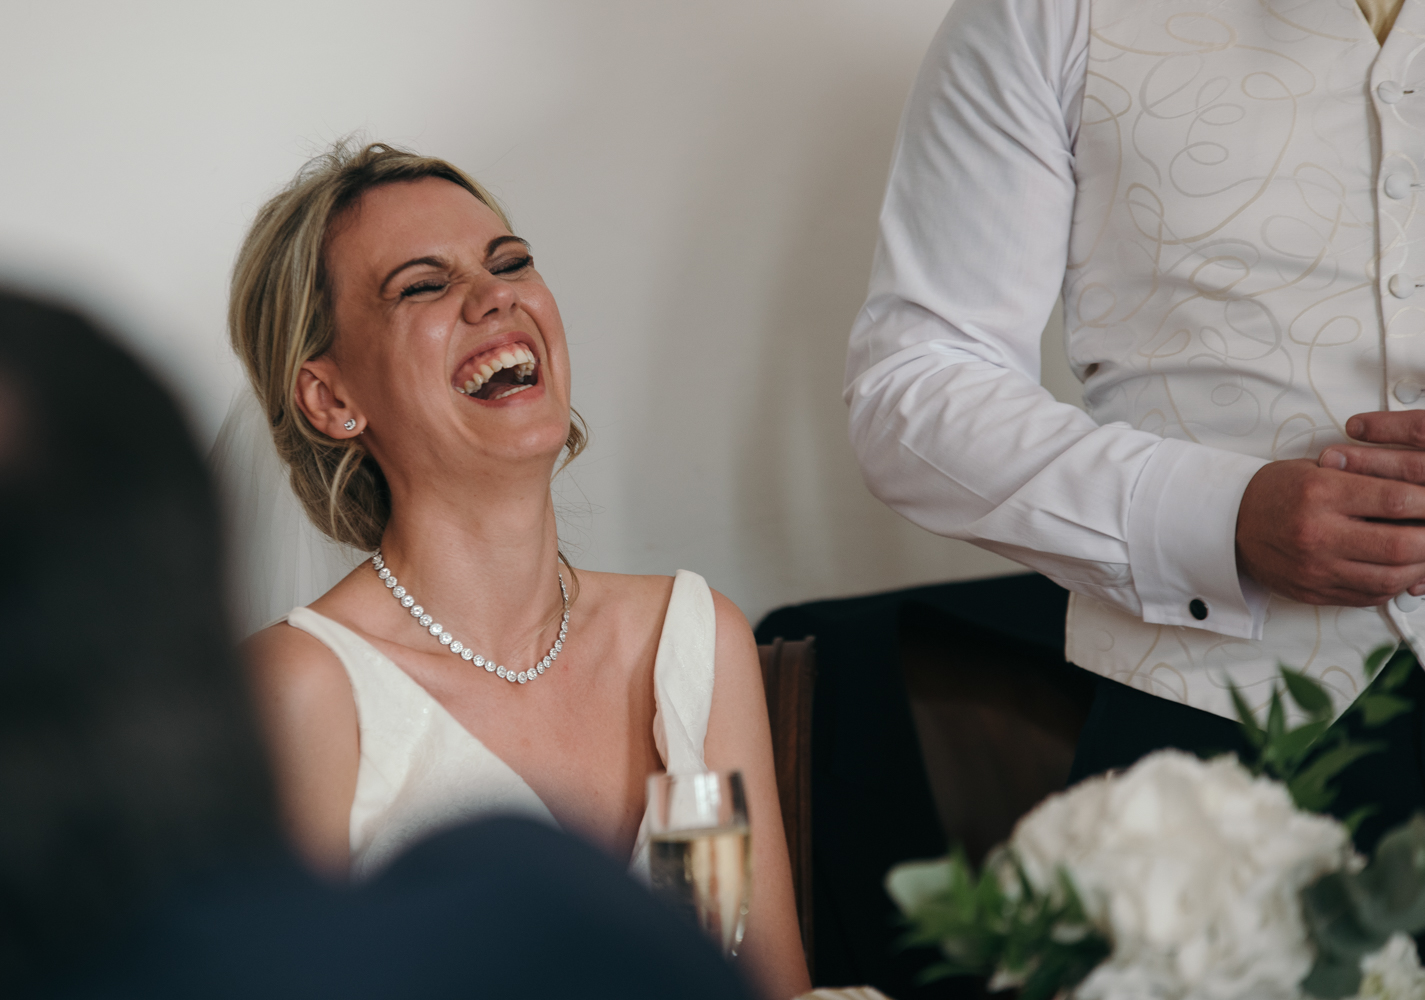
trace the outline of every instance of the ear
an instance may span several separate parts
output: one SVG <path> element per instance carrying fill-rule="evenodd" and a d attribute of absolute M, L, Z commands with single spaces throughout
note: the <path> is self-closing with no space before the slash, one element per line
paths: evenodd
<path fill-rule="evenodd" d="M 344 401 L 345 394 L 340 385 L 340 372 L 330 358 L 320 357 L 306 362 L 298 373 L 295 400 L 298 407 L 315 429 L 333 439 L 342 440 L 353 438 L 363 432 L 366 422 L 364 417 Z M 348 429 L 347 423 L 354 420 L 356 424 Z"/>

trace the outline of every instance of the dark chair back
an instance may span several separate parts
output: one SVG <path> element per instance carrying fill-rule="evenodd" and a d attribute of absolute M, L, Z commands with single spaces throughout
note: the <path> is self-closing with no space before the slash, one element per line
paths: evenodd
<path fill-rule="evenodd" d="M 810 968 L 813 955 L 811 780 L 811 732 L 815 666 L 814 637 L 800 641 L 785 641 L 780 638 L 758 648 L 770 720 L 776 778 L 804 952 Z"/>
<path fill-rule="evenodd" d="M 923 971 L 945 960 L 937 949 L 903 947 L 904 926 L 883 885 L 887 870 L 903 861 L 941 856 L 952 840 L 972 847 L 1001 839 L 1016 816 L 1063 779 L 1068 765 L 1060 746 L 1076 732 L 1059 715 L 1080 716 L 1087 707 L 1081 694 L 1053 673 L 1084 674 L 1061 659 L 1067 592 L 1040 575 L 1021 575 L 807 603 L 773 611 L 756 626 L 759 643 L 816 635 L 814 770 L 815 984 L 867 983 L 900 1000 L 965 1000 L 984 997 L 984 983 L 957 977 L 921 984 Z M 927 756 L 968 769 L 986 765 L 986 753 L 967 754 L 963 742 L 945 742 L 923 754 L 922 742 L 936 743 L 938 736 L 921 724 L 926 713 L 943 716 L 942 735 L 953 736 L 981 708 L 1010 718 L 995 727 L 997 748 L 1018 739 L 1034 728 L 1045 738 L 1027 741 L 1030 759 L 1016 764 L 1007 783 L 991 768 L 977 784 L 947 783 L 943 767 L 927 766 Z M 914 605 L 927 606 L 954 619 L 936 623 L 912 622 Z M 978 793 L 1013 783 L 1014 794 L 1001 803 L 976 802 Z M 939 690 L 936 675 L 954 677 L 954 691 Z M 1041 662 L 1030 647 L 1043 647 L 1054 660 Z M 964 664 L 967 645 L 986 651 Z M 960 735 L 981 735 L 985 725 Z"/>

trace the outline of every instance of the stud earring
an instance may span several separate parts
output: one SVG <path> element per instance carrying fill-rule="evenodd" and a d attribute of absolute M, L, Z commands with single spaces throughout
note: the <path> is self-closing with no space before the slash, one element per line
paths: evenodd
<path fill-rule="evenodd" d="M 355 429 L 357 422 L 354 418 L 349 418 L 343 425 L 346 430 L 350 431 Z"/>

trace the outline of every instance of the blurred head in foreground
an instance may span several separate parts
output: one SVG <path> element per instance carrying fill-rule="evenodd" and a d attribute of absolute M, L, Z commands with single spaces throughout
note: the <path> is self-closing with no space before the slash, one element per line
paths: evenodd
<path fill-rule="evenodd" d="M 0 588 L 0 995 L 71 968 L 120 925 L 142 900 L 182 876 L 272 850 L 277 834 L 266 766 L 225 621 L 220 581 L 219 528 L 205 468 L 169 395 L 125 353 L 72 312 L 0 294 L 0 550 L 6 554 Z"/>
<path fill-rule="evenodd" d="M 322 884 L 297 867 L 281 846 L 267 766 L 227 629 L 220 585 L 219 526 L 203 465 L 169 396 L 123 352 L 71 312 L 0 294 L 0 543 L 6 556 L 0 594 L 0 997 L 284 1000 L 333 995 L 350 1000 L 455 1000 L 477 994 L 543 1000 L 567 997 L 750 1000 L 749 994 L 695 927 L 662 910 L 595 848 L 526 820 L 502 819 L 456 828 L 424 841 L 359 892 Z"/>

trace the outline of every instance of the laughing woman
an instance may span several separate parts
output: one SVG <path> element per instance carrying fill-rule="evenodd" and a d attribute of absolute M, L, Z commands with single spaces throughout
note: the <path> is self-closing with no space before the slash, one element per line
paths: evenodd
<path fill-rule="evenodd" d="M 584 836 L 639 868 L 648 862 L 642 826 L 645 775 L 656 770 L 740 769 L 754 820 L 755 891 L 743 953 L 748 972 L 769 998 L 787 998 L 807 989 L 776 792 L 769 730 L 754 643 L 743 615 L 698 576 L 642 577 L 573 570 L 560 556 L 550 484 L 560 456 L 578 453 L 584 438 L 571 422 L 569 358 L 560 313 L 524 242 L 483 188 L 451 164 L 379 145 L 321 156 L 261 209 L 241 251 L 234 276 L 229 328 L 301 501 L 314 522 L 333 539 L 378 553 L 320 598 L 248 640 L 291 836 L 312 865 L 363 878 L 417 839 L 451 823 L 494 811 L 530 814 Z"/>

